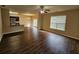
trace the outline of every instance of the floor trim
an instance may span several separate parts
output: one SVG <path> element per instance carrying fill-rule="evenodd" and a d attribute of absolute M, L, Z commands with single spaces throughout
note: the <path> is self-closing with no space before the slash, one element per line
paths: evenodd
<path fill-rule="evenodd" d="M 67 37 L 68 37 L 79 40 L 79 38 L 70 36 L 67 35 L 63 35 Z"/>
<path fill-rule="evenodd" d="M 53 32 L 46 30 L 43 29 L 43 31 L 48 31 L 46 32 L 54 33 L 59 35 L 63 35 L 63 36 L 75 39 L 79 40 L 79 38 L 70 36 L 69 35 L 61 34 Z"/>
<path fill-rule="evenodd" d="M 3 37 L 3 34 L 1 37 L 0 35 L 0 43 Z"/>
<path fill-rule="evenodd" d="M 25 30 L 18 30 L 18 31 L 6 32 L 2 34 L 7 34 L 19 32 L 23 31 Z"/>

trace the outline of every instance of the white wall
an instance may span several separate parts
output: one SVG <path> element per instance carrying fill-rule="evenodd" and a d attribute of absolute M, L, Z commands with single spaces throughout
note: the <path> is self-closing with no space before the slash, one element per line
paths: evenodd
<path fill-rule="evenodd" d="M 9 9 L 5 8 L 1 8 L 1 12 L 2 22 L 2 31 L 3 33 L 7 32 L 10 27 L 10 20 L 9 13 Z"/>
<path fill-rule="evenodd" d="M 1 7 L 0 10 L 0 40 L 1 42 L 2 34 L 2 23 L 1 12 Z"/>

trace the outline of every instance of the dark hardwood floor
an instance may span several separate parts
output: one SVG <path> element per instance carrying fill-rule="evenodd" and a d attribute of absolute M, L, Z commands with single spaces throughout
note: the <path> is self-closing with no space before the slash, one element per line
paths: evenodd
<path fill-rule="evenodd" d="M 37 28 L 25 28 L 25 31 L 23 32 L 16 33 L 5 35 L 3 37 L 2 41 L 0 43 L 0 53 L 3 54 L 71 54 L 69 53 L 74 54 L 78 54 L 79 52 L 79 41 L 74 39 L 69 38 L 62 36 L 52 33 L 36 29 Z"/>

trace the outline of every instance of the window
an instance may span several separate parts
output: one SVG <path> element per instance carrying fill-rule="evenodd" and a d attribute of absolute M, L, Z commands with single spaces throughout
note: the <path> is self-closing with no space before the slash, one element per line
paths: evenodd
<path fill-rule="evenodd" d="M 51 17 L 50 28 L 55 29 L 61 30 L 65 31 L 65 26 L 66 20 L 66 16 L 53 16 Z"/>

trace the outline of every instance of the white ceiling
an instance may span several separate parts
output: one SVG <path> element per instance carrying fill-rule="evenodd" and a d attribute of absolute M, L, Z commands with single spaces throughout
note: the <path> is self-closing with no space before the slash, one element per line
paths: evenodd
<path fill-rule="evenodd" d="M 40 10 L 40 6 L 38 5 L 6 5 L 6 8 L 8 8 L 12 11 L 23 13 L 36 13 Z M 79 8 L 79 6 L 77 5 L 45 5 L 44 8 L 46 9 L 50 9 L 50 14 L 52 12 L 63 11 L 71 9 Z"/>

